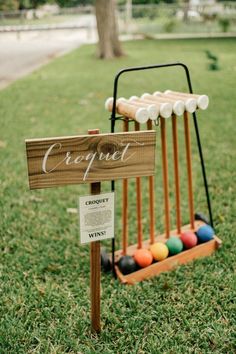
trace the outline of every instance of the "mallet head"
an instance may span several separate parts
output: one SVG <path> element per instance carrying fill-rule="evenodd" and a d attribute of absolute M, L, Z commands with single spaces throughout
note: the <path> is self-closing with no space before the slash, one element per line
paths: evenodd
<path fill-rule="evenodd" d="M 178 116 L 182 115 L 184 113 L 185 107 L 184 102 L 180 100 L 176 100 L 178 101 L 174 102 L 173 107 L 173 112 Z"/>
<path fill-rule="evenodd" d="M 160 116 L 164 118 L 168 118 L 171 117 L 173 108 L 171 104 L 169 103 L 161 103 L 160 108 Z"/>
<path fill-rule="evenodd" d="M 209 104 L 209 97 L 206 95 L 200 95 L 197 100 L 197 104 L 199 108 L 203 110 L 207 109 L 207 108 Z"/>

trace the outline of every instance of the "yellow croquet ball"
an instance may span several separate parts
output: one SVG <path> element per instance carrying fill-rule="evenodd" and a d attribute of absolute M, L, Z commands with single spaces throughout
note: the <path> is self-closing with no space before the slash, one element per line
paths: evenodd
<path fill-rule="evenodd" d="M 156 244 L 151 245 L 150 250 L 152 254 L 154 259 L 157 261 L 161 261 L 167 258 L 169 253 L 168 247 L 163 243 L 159 242 L 155 243 Z"/>

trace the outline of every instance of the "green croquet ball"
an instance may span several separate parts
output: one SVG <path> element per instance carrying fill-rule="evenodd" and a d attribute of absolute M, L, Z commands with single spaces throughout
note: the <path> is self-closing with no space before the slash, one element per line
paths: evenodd
<path fill-rule="evenodd" d="M 166 245 L 167 246 L 169 250 L 169 254 L 171 255 L 175 255 L 179 253 L 183 250 L 183 244 L 179 237 L 175 236 L 172 236 L 167 240 Z"/>

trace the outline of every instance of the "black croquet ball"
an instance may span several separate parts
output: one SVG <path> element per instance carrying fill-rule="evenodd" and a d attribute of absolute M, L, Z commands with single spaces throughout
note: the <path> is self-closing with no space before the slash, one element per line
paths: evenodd
<path fill-rule="evenodd" d="M 135 271 L 137 268 L 136 264 L 133 258 L 133 257 L 127 255 L 122 257 L 121 257 L 118 263 L 118 266 L 121 272 L 125 275 L 126 275 Z"/>
<path fill-rule="evenodd" d="M 209 220 L 203 213 L 199 212 L 195 213 L 194 216 L 195 220 L 199 221 L 198 220 L 205 222 L 206 224 L 210 224 Z"/>
<path fill-rule="evenodd" d="M 108 255 L 104 249 L 102 249 L 101 252 L 101 266 L 103 271 L 105 272 L 109 272 L 111 269 L 111 263 L 110 259 Z"/>

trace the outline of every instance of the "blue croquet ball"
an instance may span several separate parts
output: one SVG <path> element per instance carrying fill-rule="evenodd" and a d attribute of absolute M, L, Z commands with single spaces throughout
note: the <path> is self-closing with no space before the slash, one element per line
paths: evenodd
<path fill-rule="evenodd" d="M 196 234 L 200 243 L 203 243 L 212 240 L 214 237 L 214 231 L 212 227 L 208 225 L 202 225 L 196 232 Z"/>
<path fill-rule="evenodd" d="M 176 236 L 172 236 L 167 240 L 166 245 L 167 246 L 169 250 L 169 254 L 170 256 L 173 255 L 180 253 L 183 249 L 183 243 L 180 239 L 180 238 Z"/>
<path fill-rule="evenodd" d="M 135 271 L 136 271 L 137 267 L 137 266 L 133 258 L 133 257 L 127 255 L 122 257 L 121 257 L 118 263 L 118 266 L 121 271 L 124 275 L 126 275 Z"/>

